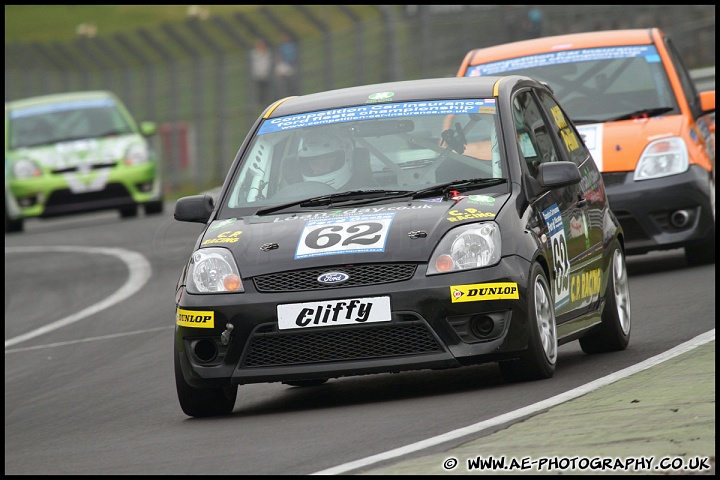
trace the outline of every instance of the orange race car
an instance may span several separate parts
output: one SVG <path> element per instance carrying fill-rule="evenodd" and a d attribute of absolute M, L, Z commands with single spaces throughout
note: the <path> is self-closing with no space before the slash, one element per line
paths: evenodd
<path fill-rule="evenodd" d="M 669 37 L 657 28 L 599 31 L 537 38 L 472 50 L 466 54 L 457 73 L 459 77 L 514 74 L 531 76 L 549 85 L 578 128 L 602 173 L 610 205 L 624 229 L 627 254 L 640 254 L 655 250 L 684 248 L 687 262 L 692 265 L 715 262 L 715 160 L 714 133 L 715 90 L 698 92 Z"/>

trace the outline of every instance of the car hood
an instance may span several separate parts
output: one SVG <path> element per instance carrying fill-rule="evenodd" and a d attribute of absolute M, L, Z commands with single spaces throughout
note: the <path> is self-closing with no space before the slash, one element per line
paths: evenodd
<path fill-rule="evenodd" d="M 133 144 L 139 143 L 142 137 L 138 134 L 131 134 L 100 138 L 92 138 L 60 142 L 53 144 L 17 149 L 9 153 L 10 159 L 17 158 L 30 159 L 47 169 L 53 170 L 90 165 L 97 165 L 113 163 L 124 158 L 129 147 Z"/>
<path fill-rule="evenodd" d="M 467 195 L 451 200 L 430 199 L 324 209 L 303 210 L 299 212 L 216 220 L 209 225 L 200 240 L 200 247 L 227 247 L 234 253 L 242 277 L 307 268 L 364 263 L 427 262 L 439 240 L 448 230 L 461 224 L 493 220 L 510 194 L 496 195 Z"/>
<path fill-rule="evenodd" d="M 591 124 L 577 125 L 578 131 L 582 136 L 601 172 L 613 172 L 634 171 L 641 154 L 650 142 L 659 138 L 674 136 L 679 136 L 683 128 L 684 121 L 682 115 L 673 115 L 641 119 Z"/>

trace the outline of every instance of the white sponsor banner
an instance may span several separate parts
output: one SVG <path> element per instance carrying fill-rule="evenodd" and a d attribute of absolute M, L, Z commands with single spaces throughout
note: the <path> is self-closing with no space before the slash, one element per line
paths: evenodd
<path fill-rule="evenodd" d="M 339 325 L 349 325 L 391 321 L 390 297 L 384 297 L 376 297 L 322 301 L 293 304 L 282 304 L 277 306 L 278 326 L 280 330 L 316 327 L 323 327 Z"/>

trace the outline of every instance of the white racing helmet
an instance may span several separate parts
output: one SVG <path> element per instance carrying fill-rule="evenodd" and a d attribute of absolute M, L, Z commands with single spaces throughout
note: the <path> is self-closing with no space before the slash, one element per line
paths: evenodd
<path fill-rule="evenodd" d="M 309 133 L 301 139 L 298 154 L 298 164 L 304 181 L 315 181 L 325 183 L 333 187 L 338 188 L 346 184 L 351 179 L 351 166 L 352 146 L 349 139 L 343 139 L 334 133 L 325 131 Z"/>

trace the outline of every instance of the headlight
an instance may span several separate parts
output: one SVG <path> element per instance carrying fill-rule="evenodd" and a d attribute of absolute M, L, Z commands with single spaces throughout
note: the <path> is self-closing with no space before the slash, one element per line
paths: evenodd
<path fill-rule="evenodd" d="M 439 243 L 431 257 L 426 275 L 430 275 L 485 267 L 498 264 L 501 254 L 501 240 L 499 226 L 494 222 L 485 222 L 460 226 L 449 231 Z"/>
<path fill-rule="evenodd" d="M 662 177 L 682 173 L 688 169 L 688 152 L 684 141 L 679 137 L 672 137 L 654 141 L 649 144 L 645 149 L 641 157 L 635 170 L 634 180 L 643 180 Z"/>
<path fill-rule="evenodd" d="M 12 166 L 12 172 L 14 177 L 22 179 L 27 178 L 38 177 L 42 175 L 42 172 L 38 165 L 33 161 L 28 159 L 20 159 L 22 160 L 15 161 Z"/>
<path fill-rule="evenodd" d="M 188 293 L 230 293 L 245 292 L 242 283 L 236 263 L 230 251 L 223 248 L 203 248 L 194 252 L 189 262 L 186 283 Z"/>
<path fill-rule="evenodd" d="M 142 144 L 134 144 L 129 147 L 126 152 L 125 159 L 125 164 L 129 166 L 143 163 L 147 162 L 149 158 L 148 149 L 146 145 Z"/>

